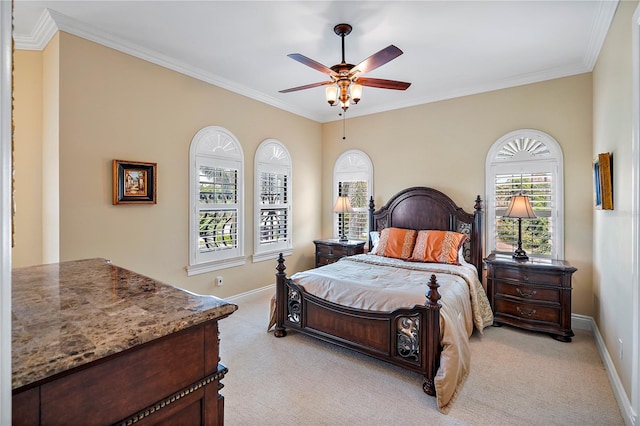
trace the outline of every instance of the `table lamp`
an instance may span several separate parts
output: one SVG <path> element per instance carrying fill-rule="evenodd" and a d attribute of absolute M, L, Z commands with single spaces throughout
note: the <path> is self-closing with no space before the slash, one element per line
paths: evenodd
<path fill-rule="evenodd" d="M 341 219 L 341 235 L 339 241 L 343 242 L 348 241 L 348 237 L 345 235 L 344 218 L 344 214 L 348 213 L 353 211 L 348 196 L 338 196 L 336 202 L 334 206 L 333 211 L 339 214 L 342 214 Z"/>
<path fill-rule="evenodd" d="M 511 257 L 517 260 L 527 260 L 528 258 L 526 252 L 522 248 L 522 219 L 531 219 L 536 217 L 536 216 L 531 207 L 530 200 L 528 196 L 520 194 L 521 195 L 516 195 L 511 198 L 509 206 L 504 216 L 502 217 L 513 218 L 518 218 L 518 246 Z"/>

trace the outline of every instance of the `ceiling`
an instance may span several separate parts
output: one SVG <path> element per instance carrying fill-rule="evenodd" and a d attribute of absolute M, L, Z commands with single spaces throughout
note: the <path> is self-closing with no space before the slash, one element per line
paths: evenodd
<path fill-rule="evenodd" d="M 408 90 L 400 91 L 365 87 L 360 103 L 349 108 L 347 117 L 359 116 L 592 71 L 618 1 L 583 0 L 448 1 L 158 1 L 54 1 L 14 0 L 14 38 L 18 49 L 42 49 L 58 29 L 99 43 L 319 122 L 339 120 L 339 107 L 330 107 L 324 99 L 324 86 L 282 95 L 279 90 L 327 80 L 327 76 L 286 56 L 291 53 L 299 53 L 329 67 L 341 61 L 341 40 L 333 31 L 334 25 L 344 22 L 353 25 L 353 31 L 345 38 L 346 62 L 356 64 L 392 43 L 404 51 L 401 56 L 365 75 L 371 77 L 412 82 Z"/>

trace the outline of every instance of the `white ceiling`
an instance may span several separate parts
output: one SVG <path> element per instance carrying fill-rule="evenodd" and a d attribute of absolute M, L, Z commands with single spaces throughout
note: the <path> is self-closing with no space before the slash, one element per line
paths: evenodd
<path fill-rule="evenodd" d="M 346 62 L 356 64 L 392 43 L 403 50 L 404 54 L 365 75 L 371 77 L 412 82 L 409 90 L 399 91 L 365 87 L 361 102 L 348 110 L 347 118 L 592 71 L 618 1 L 585 0 L 555 1 L 391 1 L 142 1 L 50 1 L 14 0 L 14 36 L 17 49 L 42 49 L 56 30 L 66 31 L 291 112 L 322 122 L 338 120 L 339 109 L 325 103 L 323 86 L 281 95 L 278 90 L 328 80 L 327 76 L 287 57 L 288 53 L 299 53 L 330 67 L 341 61 L 341 40 L 333 31 L 334 25 L 344 22 L 353 25 L 353 32 L 345 38 Z"/>

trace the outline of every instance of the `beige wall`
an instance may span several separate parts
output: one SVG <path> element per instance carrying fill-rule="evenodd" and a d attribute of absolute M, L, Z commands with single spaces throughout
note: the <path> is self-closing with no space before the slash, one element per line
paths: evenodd
<path fill-rule="evenodd" d="M 361 149 L 370 156 L 374 166 L 374 198 L 378 208 L 387 202 L 391 196 L 403 188 L 416 185 L 431 186 L 451 196 L 455 202 L 466 210 L 472 212 L 476 194 L 485 199 L 485 161 L 488 150 L 501 136 L 516 129 L 529 128 L 541 130 L 553 136 L 561 145 L 564 156 L 565 226 L 565 258 L 578 269 L 573 280 L 573 313 L 592 316 L 592 222 L 593 218 L 591 173 L 592 109 L 592 79 L 590 73 L 471 96 L 347 120 L 347 140 L 342 141 L 342 121 L 327 123 L 323 128 L 323 219 L 323 235 L 331 235 L 332 214 L 331 209 L 333 165 L 338 156 L 347 149 Z"/>
<path fill-rule="evenodd" d="M 59 101 L 60 261 L 103 256 L 119 265 L 195 292 L 227 297 L 274 283 L 275 262 L 252 263 L 253 243 L 253 168 L 255 149 L 265 138 L 279 139 L 288 148 L 293 164 L 293 202 L 294 254 L 288 261 L 288 270 L 304 269 L 313 265 L 313 239 L 320 235 L 319 193 L 307 189 L 320 187 L 321 129 L 319 124 L 119 52 L 65 33 L 59 33 Z M 248 259 L 245 266 L 188 277 L 185 270 L 188 262 L 189 145 L 197 130 L 210 125 L 224 126 L 239 139 L 245 155 L 245 253 Z M 158 205 L 112 205 L 112 159 L 154 162 L 158 164 Z M 213 284 L 216 275 L 223 275 L 224 286 L 216 288 Z"/>
<path fill-rule="evenodd" d="M 60 38 L 56 33 L 43 52 L 43 95 L 42 114 L 43 118 L 42 153 L 43 168 L 42 173 L 42 205 L 43 209 L 42 214 L 43 232 L 42 259 L 43 263 L 51 263 L 60 261 L 60 194 L 59 190 L 60 184 L 60 164 L 59 160 L 60 150 L 60 139 L 59 90 L 60 54 L 59 56 Z"/>
<path fill-rule="evenodd" d="M 15 203 L 17 213 L 14 220 L 15 244 L 12 254 L 12 265 L 18 267 L 42 263 L 42 249 L 43 245 L 42 234 L 42 183 L 42 136 L 43 56 L 41 52 L 33 51 L 21 51 L 15 55 L 15 69 L 20 71 L 15 74 L 14 85 L 14 119 L 17 124 L 15 131 Z"/>
<path fill-rule="evenodd" d="M 631 239 L 631 194 L 632 88 L 631 41 L 632 17 L 639 2 L 619 2 L 614 20 L 593 72 L 594 88 L 594 139 L 592 153 L 594 159 L 598 153 L 609 152 L 613 154 L 613 179 L 614 211 L 596 211 L 594 217 L 594 247 L 593 256 L 594 316 L 627 395 L 631 396 L 632 357 L 639 354 L 632 354 L 632 317 L 633 313 Z M 623 341 L 623 360 L 618 357 L 618 338 Z"/>
<path fill-rule="evenodd" d="M 579 269 L 574 278 L 573 312 L 592 316 L 591 273 L 592 269 L 591 110 L 591 73 L 347 120 L 347 141 L 342 141 L 342 123 L 338 121 L 322 125 L 68 34 L 60 33 L 59 49 L 60 261 L 98 256 L 162 280 L 196 291 L 225 297 L 272 283 L 273 263 L 264 262 L 212 273 L 187 278 L 184 269 L 188 261 L 188 146 L 195 132 L 208 125 L 219 125 L 232 131 L 242 144 L 245 155 L 246 201 L 253 198 L 253 153 L 264 138 L 275 137 L 287 146 L 293 159 L 295 254 L 288 263 L 290 272 L 313 265 L 313 238 L 331 236 L 332 209 L 331 190 L 333 165 L 339 154 L 352 147 L 364 150 L 373 160 L 375 200 L 379 207 L 401 188 L 413 185 L 430 185 L 448 194 L 470 212 L 477 193 L 484 197 L 484 166 L 487 149 L 502 135 L 519 128 L 536 128 L 556 137 L 565 154 L 565 257 Z M 158 206 L 112 206 L 111 201 L 111 159 L 158 162 Z M 252 254 L 253 206 L 249 200 L 245 206 L 245 254 Z M 215 275 L 223 275 L 226 285 L 217 289 L 212 286 Z"/>

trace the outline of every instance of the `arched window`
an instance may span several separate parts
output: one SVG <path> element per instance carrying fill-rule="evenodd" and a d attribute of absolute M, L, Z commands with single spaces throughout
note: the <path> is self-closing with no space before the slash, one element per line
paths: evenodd
<path fill-rule="evenodd" d="M 368 201 L 373 193 L 373 165 L 368 155 L 361 150 L 348 150 L 339 156 L 334 166 L 333 181 L 333 202 L 340 196 L 348 196 L 353 212 L 334 214 L 334 237 L 342 235 L 341 223 L 344 223 L 345 235 L 350 239 L 361 240 L 368 240 Z M 344 214 L 344 222 L 341 220 Z"/>
<path fill-rule="evenodd" d="M 255 212 L 254 225 L 255 229 L 253 261 L 274 260 L 276 254 L 290 255 L 292 251 L 292 225 L 291 210 L 292 202 L 291 193 L 292 173 L 291 158 L 284 144 L 274 139 L 267 139 L 261 143 L 256 152 L 254 166 L 254 176 Z"/>
<path fill-rule="evenodd" d="M 210 126 L 199 130 L 192 140 L 190 148 L 190 187 L 189 224 L 190 234 L 188 275 L 192 275 L 245 264 L 243 244 L 244 237 L 243 180 L 244 173 L 243 168 L 244 156 L 240 143 L 232 133 L 222 127 Z"/>
<path fill-rule="evenodd" d="M 487 252 L 494 251 L 500 253 L 512 253 L 517 244 L 518 236 L 518 219 L 504 218 L 511 196 L 521 194 L 529 196 L 536 218 L 522 220 L 522 240 L 524 249 L 530 257 L 537 257 L 558 259 L 564 257 L 563 226 L 563 155 L 559 144 L 553 137 L 541 131 L 530 129 L 522 129 L 507 134 L 494 143 L 488 153 L 486 160 L 486 174 Z"/>

